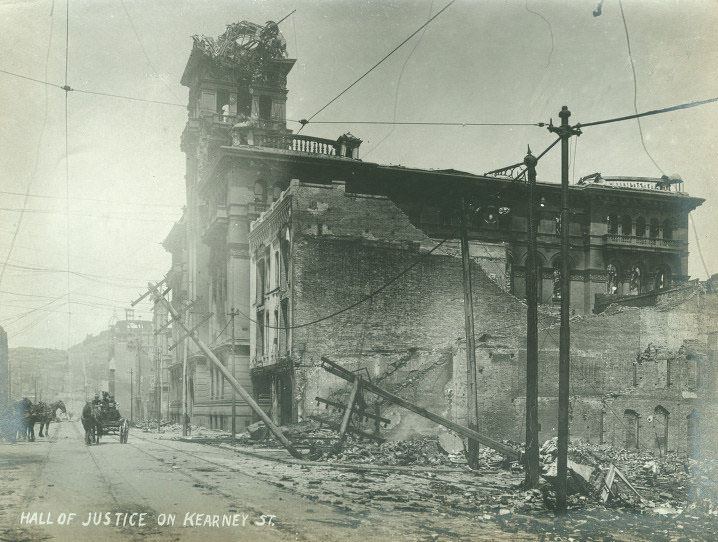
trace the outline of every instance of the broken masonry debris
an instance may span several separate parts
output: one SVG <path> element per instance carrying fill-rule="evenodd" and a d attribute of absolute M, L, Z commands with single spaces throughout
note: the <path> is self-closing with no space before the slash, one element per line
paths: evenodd
<path fill-rule="evenodd" d="M 521 452 L 494 440 L 474 430 L 451 421 L 401 398 L 371 382 L 362 381 L 361 385 L 362 389 L 375 394 L 398 406 L 402 407 L 449 429 L 466 438 L 474 439 L 482 444 L 495 450 L 508 458 L 515 460 L 521 460 Z M 321 368 L 353 384 L 361 377 L 323 356 Z"/>

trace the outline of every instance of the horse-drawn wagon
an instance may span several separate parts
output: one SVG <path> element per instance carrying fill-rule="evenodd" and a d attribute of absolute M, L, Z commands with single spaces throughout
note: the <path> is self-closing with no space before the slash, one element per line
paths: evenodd
<path fill-rule="evenodd" d="M 112 403 L 107 406 L 103 405 L 100 410 L 101 411 L 100 422 L 102 434 L 114 435 L 118 435 L 122 444 L 127 443 L 129 431 L 129 424 L 127 420 L 122 418 L 114 403 Z"/>
<path fill-rule="evenodd" d="M 85 432 L 85 444 L 99 443 L 99 437 L 102 435 L 118 435 L 120 443 L 124 444 L 128 442 L 129 428 L 129 423 L 126 419 L 122 417 L 114 401 L 109 401 L 105 400 L 100 402 L 94 401 L 86 404 L 82 414 L 82 421 Z"/>

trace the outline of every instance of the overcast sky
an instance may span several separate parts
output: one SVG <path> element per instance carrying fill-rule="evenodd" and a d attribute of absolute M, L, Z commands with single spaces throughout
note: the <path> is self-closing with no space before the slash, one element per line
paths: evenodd
<path fill-rule="evenodd" d="M 147 281 L 159 279 L 171 262 L 160 244 L 180 213 L 184 200 L 184 156 L 178 147 L 187 112 L 184 108 L 74 92 L 68 94 L 69 163 L 65 161 L 64 91 L 0 73 L 0 263 L 10 257 L 0 288 L 0 324 L 8 330 L 10 346 L 66 347 L 106 328 L 115 310 L 118 318 Z M 561 105 L 569 105 L 576 123 L 633 113 L 634 85 L 618 0 L 605 0 L 600 17 L 592 14 L 599 1 L 459 0 L 315 120 L 389 120 L 463 122 L 523 122 L 556 121 Z M 185 105 L 188 90 L 178 84 L 196 34 L 219 35 L 228 24 L 242 19 L 260 23 L 297 11 L 280 26 L 296 64 L 289 77 L 288 119 L 309 117 L 449 1 L 438 1 L 260 1 L 70 0 L 68 84 L 75 88 Z M 623 1 L 637 76 L 637 104 L 640 111 L 718 96 L 718 15 L 715 1 Z M 334 138 L 349 130 L 363 140 L 361 154 L 365 160 L 424 168 L 452 168 L 479 173 L 523 159 L 527 144 L 539 152 L 554 139 L 543 127 L 425 127 L 309 124 L 303 134 Z M 715 229 L 718 197 L 714 160 L 718 144 L 718 104 L 647 118 L 642 122 L 648 150 L 665 173 L 681 175 L 687 192 L 709 200 L 693 214 L 708 270 L 718 270 Z M 63 85 L 65 74 L 65 1 L 0 0 L 0 69 Z M 575 178 L 598 171 L 605 175 L 661 176 L 643 150 L 635 121 L 587 129 L 571 150 Z M 539 181 L 560 180 L 558 147 L 539 164 Z M 69 171 L 70 318 L 68 327 L 66 167 Z M 690 275 L 707 278 L 691 233 Z M 10 247 L 28 185 L 30 196 L 12 253 Z"/>

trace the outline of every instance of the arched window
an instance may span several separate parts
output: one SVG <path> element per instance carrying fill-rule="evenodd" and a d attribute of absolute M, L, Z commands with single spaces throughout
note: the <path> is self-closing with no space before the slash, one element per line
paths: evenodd
<path fill-rule="evenodd" d="M 668 421 L 669 413 L 665 408 L 659 405 L 654 408 L 654 417 L 653 421 L 656 444 L 661 454 L 662 455 L 666 453 L 668 449 Z"/>
<path fill-rule="evenodd" d="M 670 274 L 670 270 L 666 267 L 662 266 L 655 270 L 654 283 L 654 289 L 658 290 L 670 287 L 670 281 L 671 279 Z"/>
<path fill-rule="evenodd" d="M 607 222 L 608 234 L 614 235 L 618 233 L 618 220 L 617 215 L 609 215 L 607 219 Z"/>
<path fill-rule="evenodd" d="M 654 218 L 650 220 L 649 237 L 654 239 L 659 237 L 660 224 L 658 218 Z"/>
<path fill-rule="evenodd" d="M 619 273 L 617 267 L 613 263 L 609 263 L 607 267 L 607 294 L 618 294 L 619 277 Z"/>
<path fill-rule="evenodd" d="M 663 223 L 663 238 L 669 240 L 673 239 L 673 225 L 672 220 L 668 219 L 666 219 Z"/>
<path fill-rule="evenodd" d="M 642 282 L 643 280 L 641 267 L 637 263 L 631 267 L 628 275 L 629 283 L 629 292 L 636 294 L 640 294 L 642 291 Z"/>
<path fill-rule="evenodd" d="M 625 437 L 625 449 L 638 449 L 639 445 L 639 417 L 636 411 L 626 409 L 623 417 L 626 430 Z"/>
<path fill-rule="evenodd" d="M 621 219 L 622 235 L 626 236 L 630 236 L 633 234 L 632 227 L 633 225 L 631 216 L 625 214 Z"/>
<path fill-rule="evenodd" d="M 644 218 L 642 217 L 638 217 L 636 221 L 636 231 L 635 233 L 636 237 L 645 237 L 646 233 L 646 222 Z"/>

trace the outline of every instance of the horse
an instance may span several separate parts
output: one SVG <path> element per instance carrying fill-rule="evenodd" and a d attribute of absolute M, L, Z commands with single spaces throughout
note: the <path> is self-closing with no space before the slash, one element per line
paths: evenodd
<path fill-rule="evenodd" d="M 89 400 L 83 408 L 82 413 L 81 420 L 85 433 L 85 444 L 89 445 L 94 443 L 99 444 L 99 439 L 101 435 L 101 418 L 100 407 Z"/>
<path fill-rule="evenodd" d="M 19 438 L 33 442 L 35 438 L 34 426 L 36 418 L 36 413 L 35 406 L 26 396 L 23 399 L 15 404 L 14 418 L 16 426 L 16 430 L 19 435 Z"/>
<path fill-rule="evenodd" d="M 64 401 L 58 400 L 48 406 L 44 403 L 38 403 L 36 418 L 36 422 L 40 424 L 39 437 L 48 436 L 49 434 L 49 425 L 51 421 L 57 421 L 57 410 L 61 410 L 63 413 L 67 413 Z M 44 428 L 45 435 L 43 435 L 43 430 Z"/>

